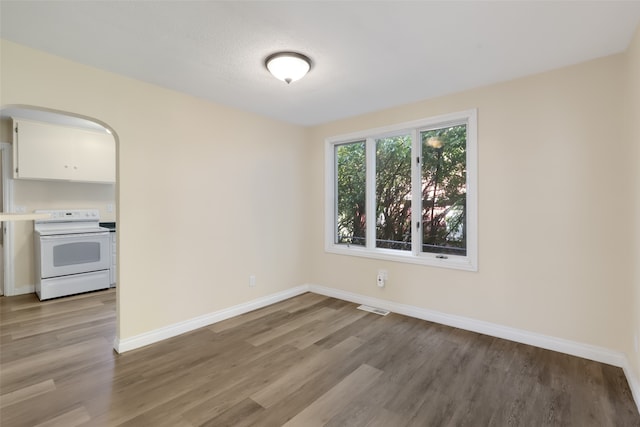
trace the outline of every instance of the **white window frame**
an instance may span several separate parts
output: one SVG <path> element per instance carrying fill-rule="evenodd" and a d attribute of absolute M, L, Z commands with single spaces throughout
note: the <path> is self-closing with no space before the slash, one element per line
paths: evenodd
<path fill-rule="evenodd" d="M 329 253 L 448 268 L 471 271 L 478 271 L 478 187 L 477 108 L 459 112 L 331 137 L 325 140 L 325 251 Z M 337 223 L 335 146 L 351 142 L 366 141 L 366 172 L 367 176 L 366 187 L 366 213 L 375 212 L 375 139 L 402 134 L 412 134 L 412 183 L 421 182 L 421 167 L 415 165 L 415 157 L 419 156 L 422 163 L 421 145 L 419 136 L 420 131 L 465 123 L 467 127 L 466 156 L 466 227 L 467 239 L 466 256 L 432 253 L 421 252 L 422 231 L 417 225 L 421 220 L 421 209 L 412 209 L 412 251 L 404 251 L 376 247 L 376 220 L 375 215 L 366 214 L 366 246 L 335 244 L 335 228 Z M 421 190 L 419 185 L 412 185 L 412 200 L 421 200 Z"/>

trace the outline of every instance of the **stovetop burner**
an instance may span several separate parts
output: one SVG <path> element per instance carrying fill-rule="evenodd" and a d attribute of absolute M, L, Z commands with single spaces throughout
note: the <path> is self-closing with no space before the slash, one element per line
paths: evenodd
<path fill-rule="evenodd" d="M 100 217 L 98 209 L 75 209 L 73 210 L 36 210 L 35 213 L 48 213 L 51 217 L 34 221 L 34 230 L 41 235 L 51 235 L 106 232 L 110 230 L 99 226 Z"/>

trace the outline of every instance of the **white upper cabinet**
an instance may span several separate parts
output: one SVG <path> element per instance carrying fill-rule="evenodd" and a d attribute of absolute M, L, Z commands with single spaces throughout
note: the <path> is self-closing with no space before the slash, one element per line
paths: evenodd
<path fill-rule="evenodd" d="M 13 119 L 13 125 L 14 147 L 13 151 L 14 161 L 14 179 L 60 180 L 103 183 L 115 183 L 115 171 L 116 163 L 114 138 L 111 134 L 84 129 L 20 119 Z"/>

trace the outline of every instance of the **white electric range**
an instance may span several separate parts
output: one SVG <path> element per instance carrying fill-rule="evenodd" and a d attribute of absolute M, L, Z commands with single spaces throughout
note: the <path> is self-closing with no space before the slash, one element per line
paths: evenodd
<path fill-rule="evenodd" d="M 75 209 L 71 210 L 37 210 L 36 213 L 50 213 L 50 218 L 35 220 L 34 225 L 34 235 L 36 270 L 36 292 L 40 300 L 48 299 L 96 290 L 110 288 L 110 270 L 111 258 L 109 230 L 99 226 L 99 211 L 95 209 Z"/>

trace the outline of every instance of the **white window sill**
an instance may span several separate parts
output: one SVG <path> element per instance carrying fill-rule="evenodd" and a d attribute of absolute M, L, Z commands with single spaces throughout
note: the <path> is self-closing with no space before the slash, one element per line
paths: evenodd
<path fill-rule="evenodd" d="M 408 251 L 403 251 L 384 249 L 369 249 L 357 246 L 335 245 L 325 246 L 325 252 L 333 254 L 353 256 L 390 261 L 422 265 L 445 268 L 460 270 L 478 272 L 477 263 L 469 257 L 464 257 L 452 255 L 447 255 L 448 259 L 437 258 L 438 254 L 430 254 L 424 253 L 417 256 Z"/>

